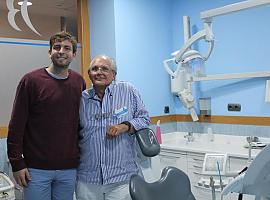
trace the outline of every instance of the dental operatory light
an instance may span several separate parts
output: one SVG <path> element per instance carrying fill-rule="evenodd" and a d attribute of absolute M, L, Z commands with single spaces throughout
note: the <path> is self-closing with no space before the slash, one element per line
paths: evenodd
<path fill-rule="evenodd" d="M 204 24 L 204 29 L 196 33 L 190 37 L 190 29 L 189 18 L 186 16 L 183 17 L 184 33 L 184 40 L 185 42 L 182 48 L 172 54 L 172 58 L 163 61 L 164 66 L 171 78 L 171 92 L 180 98 L 183 104 L 189 111 L 191 115 L 193 121 L 198 121 L 198 117 L 194 107 L 195 100 L 192 94 L 192 82 L 196 81 L 211 80 L 220 80 L 236 78 L 266 77 L 270 76 L 270 72 L 240 73 L 242 74 L 228 74 L 214 75 L 206 76 L 204 66 L 205 62 L 209 57 L 213 49 L 214 45 L 214 35 L 212 31 L 212 21 L 214 17 L 223 15 L 260 6 L 270 4 L 270 0 L 248 0 L 242 2 L 236 3 L 202 12 L 201 13 L 201 18 Z M 198 51 L 191 49 L 191 46 L 200 40 L 203 40 L 209 44 L 209 48 L 205 55 L 200 54 Z M 172 64 L 177 65 L 174 71 L 171 66 Z"/>
<path fill-rule="evenodd" d="M 22 6 L 24 1 L 20 1 L 19 0 L 18 5 Z M 27 2 L 27 6 L 31 6 L 32 4 L 32 2 L 28 1 Z"/>

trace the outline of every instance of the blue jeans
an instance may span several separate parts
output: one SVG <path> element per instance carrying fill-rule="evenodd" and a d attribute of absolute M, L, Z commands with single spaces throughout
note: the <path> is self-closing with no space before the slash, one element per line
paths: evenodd
<path fill-rule="evenodd" d="M 38 169 L 28 168 L 30 175 L 32 180 L 28 183 L 28 186 L 24 188 L 24 200 L 72 200 L 75 187 L 76 179 L 76 169 L 58 170 L 42 170 Z"/>

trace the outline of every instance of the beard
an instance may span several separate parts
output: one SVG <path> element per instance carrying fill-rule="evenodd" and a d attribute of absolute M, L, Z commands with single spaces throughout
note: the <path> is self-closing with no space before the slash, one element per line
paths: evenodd
<path fill-rule="evenodd" d="M 72 61 L 66 62 L 59 62 L 56 60 L 52 60 L 52 62 L 55 67 L 62 68 L 68 68 L 71 62 Z"/>
<path fill-rule="evenodd" d="M 62 68 L 68 68 L 69 64 L 70 66 L 71 60 L 72 59 L 65 57 L 60 57 L 57 55 L 55 55 L 51 57 L 52 62 L 55 67 Z"/>

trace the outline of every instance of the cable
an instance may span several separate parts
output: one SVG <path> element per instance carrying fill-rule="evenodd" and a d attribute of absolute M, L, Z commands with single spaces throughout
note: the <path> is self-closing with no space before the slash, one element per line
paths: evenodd
<path fill-rule="evenodd" d="M 221 176 L 220 171 L 219 163 L 217 160 L 217 165 L 219 178 L 220 183 L 221 191 L 223 190 L 223 185 Z"/>

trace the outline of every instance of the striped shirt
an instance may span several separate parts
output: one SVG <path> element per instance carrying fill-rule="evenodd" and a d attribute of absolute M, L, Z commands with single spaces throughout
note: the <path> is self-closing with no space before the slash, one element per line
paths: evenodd
<path fill-rule="evenodd" d="M 83 182 L 100 185 L 114 183 L 128 180 L 132 174 L 137 174 L 139 169 L 135 160 L 136 156 L 135 146 L 136 146 L 135 136 L 128 133 L 123 133 L 112 139 L 106 138 L 106 132 L 109 125 L 114 125 L 119 124 L 124 121 L 130 122 L 135 129 L 138 130 L 148 127 L 150 123 L 150 119 L 143 102 L 137 90 L 130 84 L 126 82 L 117 82 L 113 81 L 106 89 L 102 101 L 96 94 L 94 88 L 83 91 L 82 96 L 80 110 L 80 123 L 81 127 L 80 136 L 80 148 L 81 152 L 80 163 L 78 170 L 78 180 Z"/>

